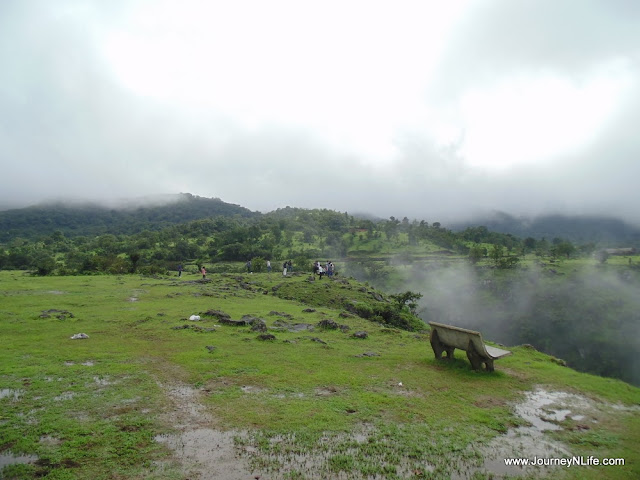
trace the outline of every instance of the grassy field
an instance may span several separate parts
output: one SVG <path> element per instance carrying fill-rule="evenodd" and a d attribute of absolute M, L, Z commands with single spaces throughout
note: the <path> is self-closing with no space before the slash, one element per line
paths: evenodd
<path fill-rule="evenodd" d="M 449 364 L 434 360 L 427 332 L 408 332 L 383 326 L 344 312 L 344 301 L 375 302 L 376 291 L 353 280 L 310 282 L 306 274 L 285 278 L 280 274 L 214 274 L 202 282 L 199 275 L 176 277 L 107 276 L 35 277 L 17 271 L 0 273 L 0 458 L 5 465 L 0 478 L 113 479 L 261 478 L 266 479 L 498 478 L 515 473 L 487 467 L 493 443 L 532 426 L 516 407 L 538 389 L 571 395 L 573 416 L 552 419 L 557 410 L 549 403 L 545 420 L 558 428 L 540 433 L 540 439 L 562 446 L 563 455 L 625 459 L 625 466 L 536 467 L 516 472 L 529 478 L 640 478 L 640 390 L 622 382 L 579 373 L 554 363 L 552 358 L 525 347 L 509 347 L 515 355 L 499 360 L 493 373 L 471 371 L 463 351 Z M 218 477 L 186 447 L 189 432 L 229 433 L 233 461 L 244 470 Z M 246 316 L 263 319 L 267 332 L 252 331 L 251 326 L 224 324 L 219 317 L 204 315 L 210 311 L 225 312 L 234 321 Z M 343 329 L 322 329 L 317 324 L 331 318 Z M 162 438 L 183 438 L 182 451 Z M 258 339 L 264 333 L 274 335 L 272 340 Z M 71 340 L 79 332 L 90 338 Z M 200 315 L 201 321 L 189 321 L 190 315 Z M 367 339 L 352 336 L 365 330 Z"/>

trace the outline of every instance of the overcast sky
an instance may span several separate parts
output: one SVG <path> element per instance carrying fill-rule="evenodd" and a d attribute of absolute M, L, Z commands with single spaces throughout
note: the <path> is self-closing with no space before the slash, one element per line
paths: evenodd
<path fill-rule="evenodd" d="M 640 2 L 635 0 L 524 0 L 312 1 L 116 0 L 0 0 L 0 205 L 22 206 L 53 198 L 110 199 L 183 192 L 220 199 L 265 212 L 285 205 L 444 221 L 491 208 L 524 215 L 552 211 L 583 214 L 611 212 L 640 223 Z"/>

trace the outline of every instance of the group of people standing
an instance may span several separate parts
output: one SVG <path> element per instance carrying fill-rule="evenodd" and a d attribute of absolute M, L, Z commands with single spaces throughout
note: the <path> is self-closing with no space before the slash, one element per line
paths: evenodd
<path fill-rule="evenodd" d="M 317 260 L 314 264 L 313 269 L 314 277 L 317 273 L 321 280 L 324 275 L 326 275 L 331 278 L 334 274 L 335 270 L 334 262 L 328 261 L 323 265 Z"/>
<path fill-rule="evenodd" d="M 291 273 L 293 272 L 292 261 L 290 260 L 283 262 L 283 276 L 287 276 L 287 273 Z"/>
<path fill-rule="evenodd" d="M 325 275 L 330 277 L 334 276 L 335 268 L 333 262 L 327 261 L 324 265 L 317 261 L 313 265 L 313 273 L 319 275 L 320 279 Z M 283 270 L 283 277 L 293 272 L 292 260 L 289 260 L 284 262 L 282 266 Z M 252 273 L 252 265 L 251 260 L 248 260 L 245 265 L 248 273 Z M 206 269 L 203 264 L 199 269 L 203 279 L 206 279 Z M 268 273 L 271 273 L 272 268 L 270 260 L 267 260 L 266 264 Z M 177 268 L 179 277 L 181 276 L 184 269 L 181 263 Z"/>

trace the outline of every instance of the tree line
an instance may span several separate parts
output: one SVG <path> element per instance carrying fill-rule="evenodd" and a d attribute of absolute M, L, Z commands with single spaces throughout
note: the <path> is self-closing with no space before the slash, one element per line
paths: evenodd
<path fill-rule="evenodd" d="M 144 215 L 134 233 L 118 233 L 110 232 L 92 235 L 92 227 L 75 229 L 73 235 L 60 228 L 48 234 L 13 236 L 0 245 L 0 269 L 30 269 L 41 275 L 55 274 L 130 273 L 163 273 L 184 263 L 198 265 L 226 262 L 245 262 L 254 258 L 257 269 L 266 260 L 290 259 L 299 268 L 306 269 L 310 260 L 346 257 L 361 254 L 369 255 L 382 254 L 429 245 L 436 246 L 446 252 L 467 256 L 474 263 L 484 258 L 492 259 L 498 268 L 510 268 L 516 265 L 520 255 L 533 251 L 543 255 L 569 256 L 590 251 L 590 247 L 577 247 L 565 240 L 555 239 L 551 242 L 529 238 L 523 240 L 513 235 L 493 232 L 482 226 L 468 228 L 461 232 L 455 232 L 443 227 L 440 223 L 396 218 L 374 220 L 355 217 L 346 213 L 323 209 L 306 209 L 287 207 L 266 214 L 244 215 L 219 215 L 196 219 L 152 230 L 141 228 L 147 224 L 148 217 Z"/>

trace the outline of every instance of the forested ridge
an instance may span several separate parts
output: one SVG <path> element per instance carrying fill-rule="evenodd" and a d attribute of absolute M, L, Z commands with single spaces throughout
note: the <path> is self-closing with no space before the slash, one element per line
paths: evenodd
<path fill-rule="evenodd" d="M 228 216 L 251 217 L 258 214 L 243 207 L 225 202 L 217 198 L 207 198 L 186 194 L 179 194 L 159 205 L 154 205 L 111 208 L 96 204 L 79 204 L 73 205 L 60 202 L 4 211 L 0 211 L 0 242 L 5 242 L 16 237 L 34 239 L 58 231 L 68 237 L 100 235 L 105 233 L 116 234 L 132 234 L 147 230 L 159 230 L 168 226 L 187 222 L 193 220 L 218 216 Z"/>
<path fill-rule="evenodd" d="M 516 217 L 503 212 L 495 212 L 492 216 L 474 218 L 474 221 L 460 222 L 450 226 L 455 231 L 460 231 L 478 225 L 483 225 L 493 231 L 512 234 L 523 238 L 530 237 L 538 239 L 559 237 L 564 238 L 574 243 L 596 243 L 602 245 L 618 246 L 623 244 L 630 247 L 640 248 L 640 228 L 612 216 L 594 215 L 573 215 L 550 214 L 533 217 Z"/>

